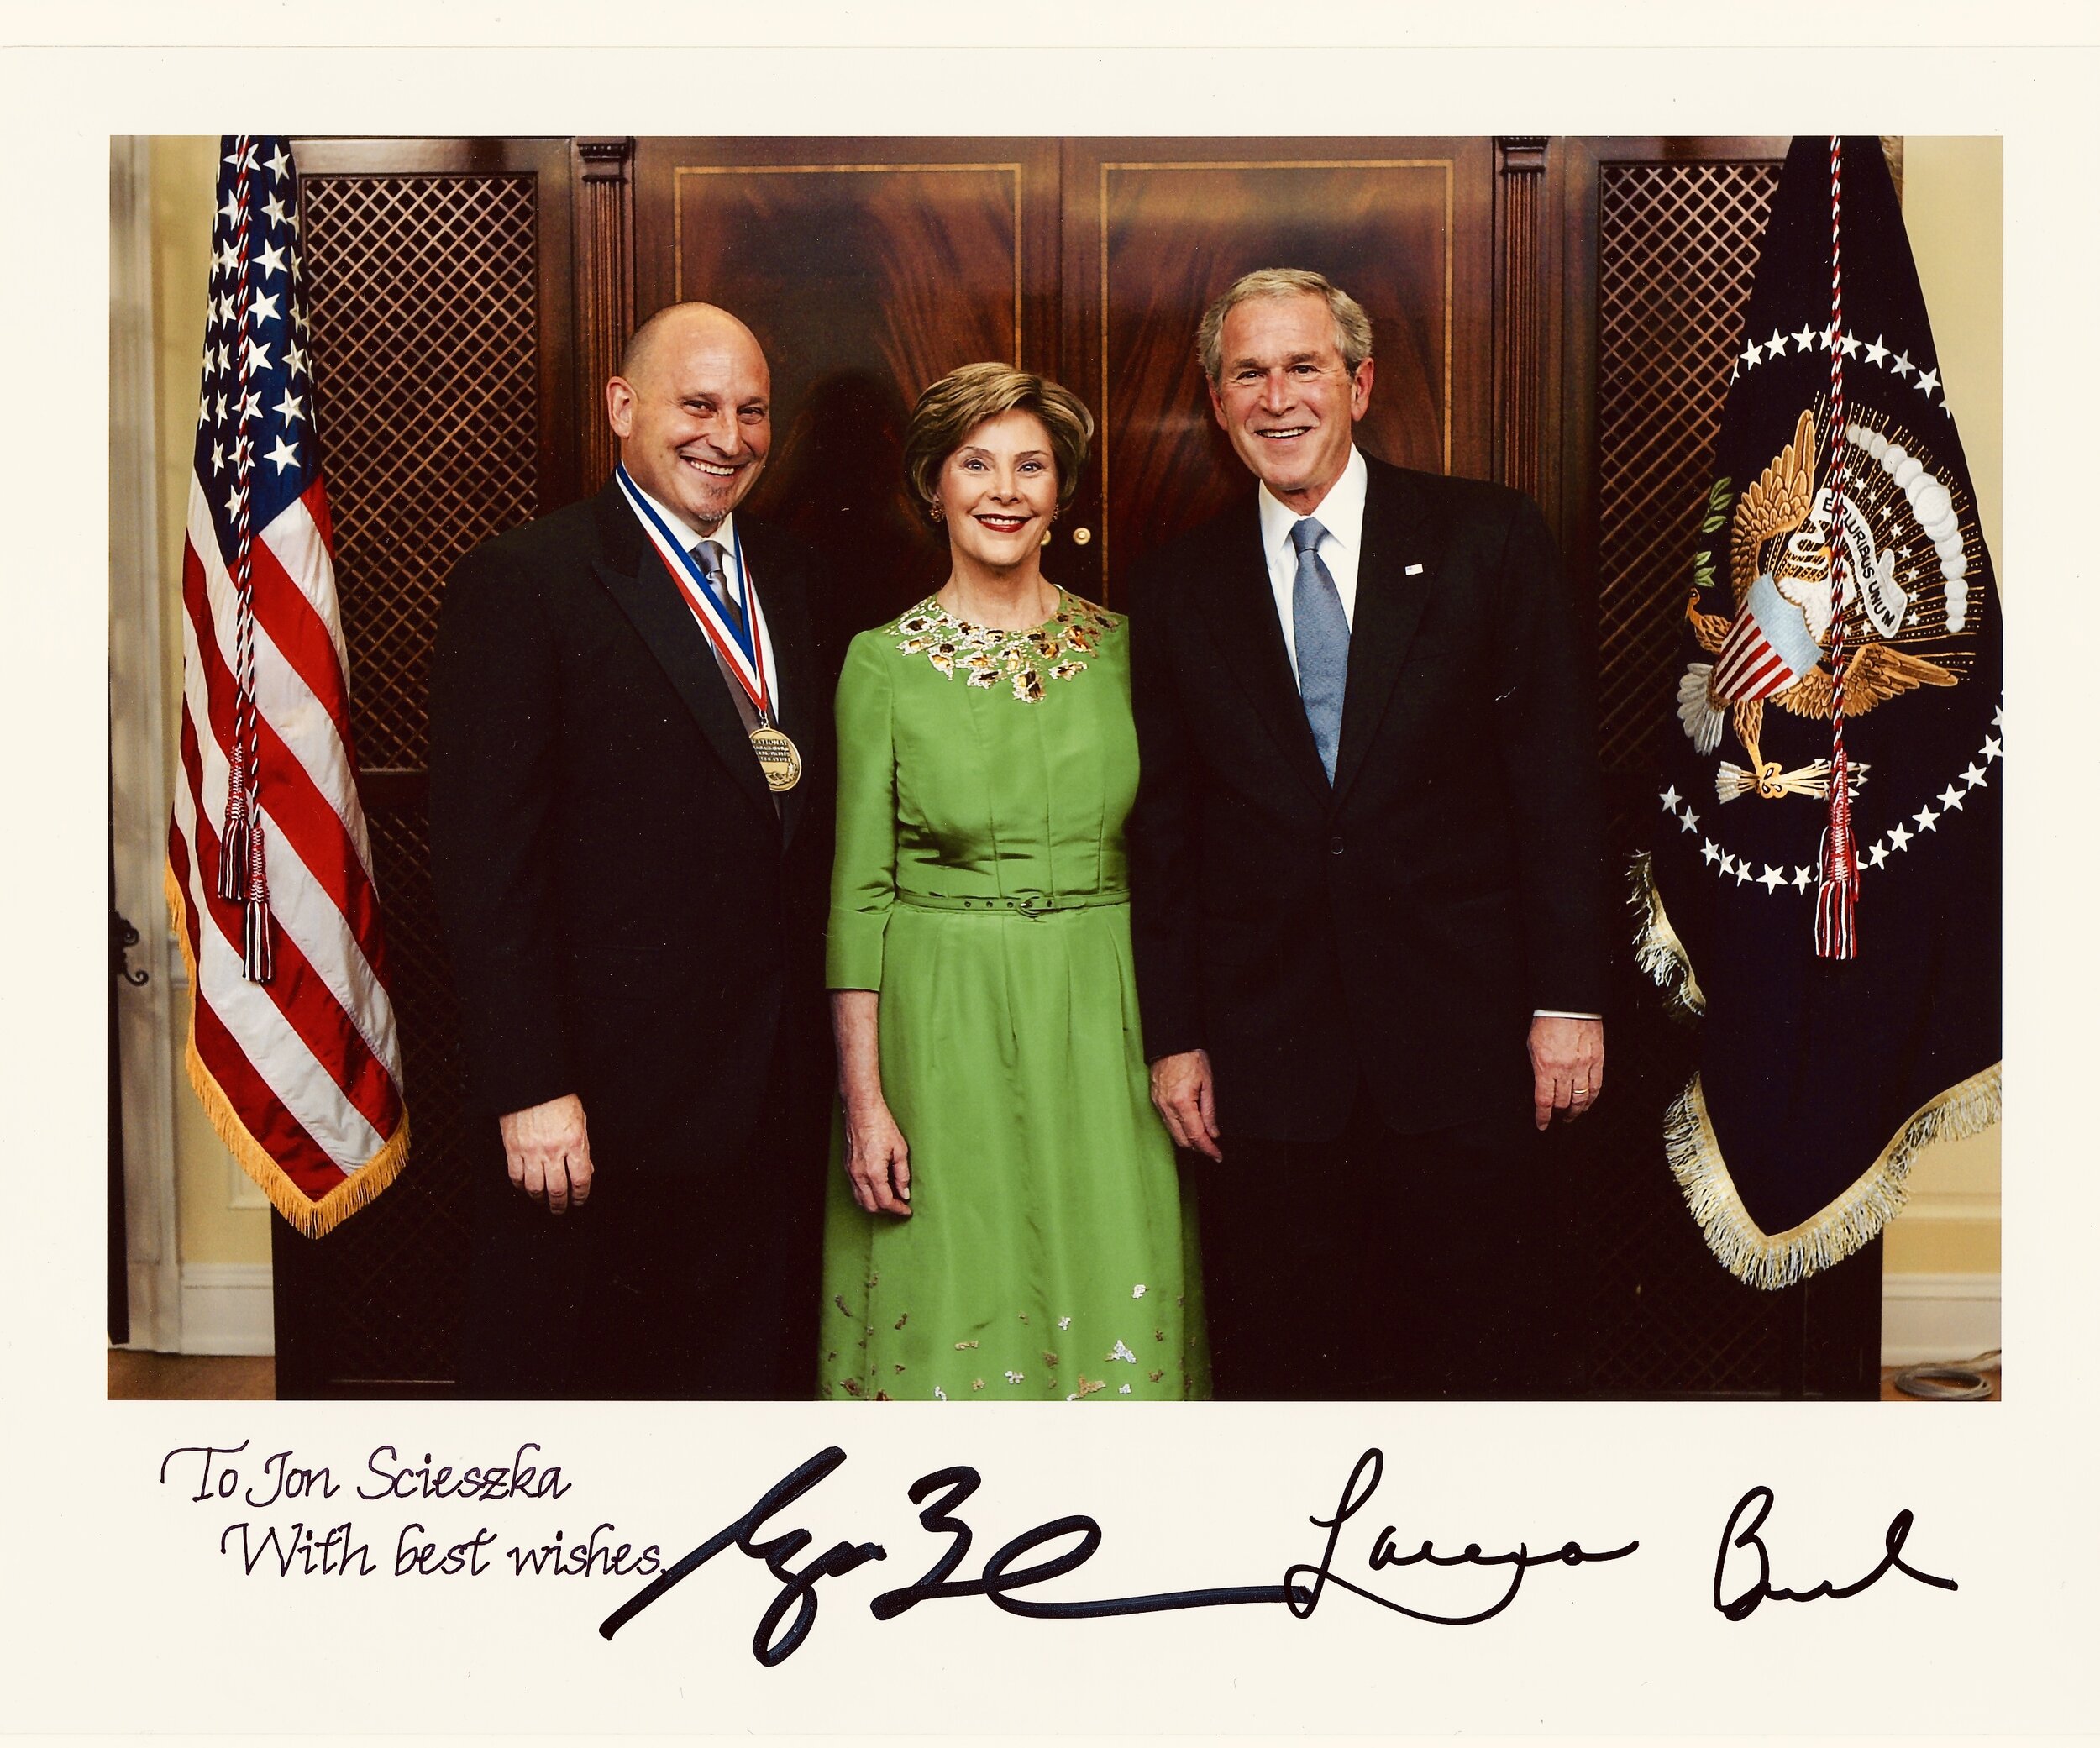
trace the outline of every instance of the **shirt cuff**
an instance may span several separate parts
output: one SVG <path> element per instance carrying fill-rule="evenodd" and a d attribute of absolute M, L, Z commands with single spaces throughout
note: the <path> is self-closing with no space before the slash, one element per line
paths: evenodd
<path fill-rule="evenodd" d="M 1574 1020 L 1601 1021 L 1604 1016 L 1599 1013 L 1572 1012 L 1562 1010 L 1534 1010 L 1532 1018 L 1547 1017 L 1571 1019 Z"/>

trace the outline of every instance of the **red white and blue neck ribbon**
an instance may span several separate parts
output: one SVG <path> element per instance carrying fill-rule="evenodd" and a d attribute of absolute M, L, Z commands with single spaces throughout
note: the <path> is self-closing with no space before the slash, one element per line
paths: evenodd
<path fill-rule="evenodd" d="M 622 464 L 617 465 L 614 477 L 701 627 L 746 693 L 763 724 L 770 725 L 774 720 L 765 660 L 766 639 L 763 612 L 742 550 L 740 533 L 732 531 L 736 582 L 745 610 L 743 627 L 735 624 L 724 611 L 695 554 L 676 538 L 664 519 L 643 494 Z"/>

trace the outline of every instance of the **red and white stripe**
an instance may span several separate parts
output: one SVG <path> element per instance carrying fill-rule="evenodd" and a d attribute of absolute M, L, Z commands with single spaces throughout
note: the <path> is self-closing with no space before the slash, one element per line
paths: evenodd
<path fill-rule="evenodd" d="M 180 774 L 170 836 L 169 889 L 196 995 L 189 1062 L 192 1078 L 219 1133 L 291 1222 L 317 1236 L 390 1183 L 406 1157 L 407 1135 L 397 1038 L 349 733 L 345 657 L 334 589 L 327 507 L 319 480 L 246 542 L 249 616 L 239 613 L 241 587 L 221 559 L 202 480 L 192 479 L 184 564 L 184 680 Z M 252 800 L 268 855 L 268 904 L 275 930 L 274 963 L 267 982 L 244 976 L 245 879 L 234 899 L 222 898 L 220 826 L 234 793 L 236 748 L 248 772 L 262 774 Z M 251 684 L 234 683 L 246 664 Z"/>
<path fill-rule="evenodd" d="M 1735 703 L 1768 698 L 1798 681 L 1798 674 L 1770 643 L 1752 613 L 1745 610 L 1735 621 L 1715 661 L 1710 682 L 1711 696 L 1720 702 Z"/>

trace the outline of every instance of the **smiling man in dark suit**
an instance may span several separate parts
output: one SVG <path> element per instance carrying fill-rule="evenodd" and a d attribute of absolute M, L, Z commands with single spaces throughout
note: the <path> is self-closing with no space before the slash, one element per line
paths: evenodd
<path fill-rule="evenodd" d="M 761 472 L 770 443 L 769 375 L 758 340 L 734 316 L 702 303 L 663 310 L 637 330 L 605 397 L 622 466 L 596 496 L 510 532 L 466 555 L 448 588 L 431 686 L 431 813 L 436 880 L 475 1095 L 500 1130 L 509 1184 L 491 1163 L 481 1192 L 460 1382 L 469 1394 L 767 1397 L 805 1393 L 794 1368 L 814 1359 L 816 1233 L 828 1079 L 821 958 L 831 820 L 830 683 L 808 636 L 807 581 L 799 552 L 734 512 Z"/>
<path fill-rule="evenodd" d="M 1259 485 L 1248 499 L 1148 559 L 1132 583 L 1133 685 L 1142 776 L 1130 827 L 1137 979 L 1154 1101 L 1177 1142 L 1217 1162 L 1199 1183 L 1210 1325 L 1219 1394 L 1270 1399 L 1521 1394 L 1549 1388 L 1562 1194 L 1541 1131 L 1590 1107 L 1602 1089 L 1606 931 L 1602 816 L 1589 707 L 1554 547 L 1535 505 L 1502 487 L 1386 467 L 1354 447 L 1374 380 L 1370 324 L 1358 305 L 1316 273 L 1268 269 L 1240 280 L 1206 312 L 1197 342 L 1215 416 Z"/>

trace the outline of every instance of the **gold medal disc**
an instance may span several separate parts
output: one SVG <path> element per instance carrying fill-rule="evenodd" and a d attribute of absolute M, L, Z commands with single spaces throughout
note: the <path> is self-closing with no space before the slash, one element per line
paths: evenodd
<path fill-rule="evenodd" d="M 769 723 L 752 729 L 749 738 L 770 790 L 777 794 L 792 790 L 798 783 L 802 774 L 802 764 L 799 752 L 790 738 Z"/>

